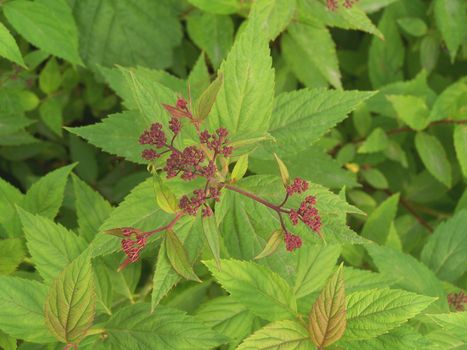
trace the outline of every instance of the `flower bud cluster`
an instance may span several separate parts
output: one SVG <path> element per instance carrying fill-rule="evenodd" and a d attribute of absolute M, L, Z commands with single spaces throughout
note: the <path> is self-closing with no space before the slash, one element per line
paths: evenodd
<path fill-rule="evenodd" d="M 212 151 L 216 154 L 221 154 L 225 156 L 225 157 L 229 157 L 233 151 L 233 147 L 227 145 L 228 143 L 227 137 L 228 133 L 227 129 L 223 128 L 218 128 L 215 133 L 211 134 L 206 130 L 200 134 L 200 142 L 206 145 L 207 148 Z"/>
<path fill-rule="evenodd" d="M 291 196 L 295 194 L 300 194 L 308 190 L 309 186 L 308 182 L 300 178 L 295 178 L 292 184 L 286 187 L 286 191 L 289 196 Z"/>
<path fill-rule="evenodd" d="M 300 237 L 289 232 L 286 232 L 284 236 L 284 240 L 286 245 L 286 249 L 291 252 L 301 247 L 302 243 L 302 239 Z"/>
<path fill-rule="evenodd" d="M 289 215 L 291 221 L 293 225 L 297 225 L 301 221 L 310 228 L 317 233 L 321 232 L 320 231 L 321 225 L 321 218 L 319 214 L 318 210 L 315 206 L 316 202 L 316 198 L 312 196 L 307 196 L 301 204 L 298 210 L 292 209 L 290 210 Z"/>
<path fill-rule="evenodd" d="M 207 204 L 207 200 L 212 199 L 218 202 L 220 199 L 221 190 L 221 186 L 214 186 L 206 188 L 206 191 L 199 189 L 193 191 L 193 196 L 189 197 L 185 195 L 181 199 L 179 203 L 180 208 L 185 212 L 190 215 L 195 216 L 200 208 L 204 206 L 202 214 L 203 214 L 203 217 L 211 216 L 212 212 L 211 208 Z"/>
<path fill-rule="evenodd" d="M 327 0 L 327 8 L 331 11 L 336 11 L 338 7 L 338 0 Z M 350 8 L 359 0 L 344 0 L 344 7 L 349 8 Z"/>
<path fill-rule="evenodd" d="M 136 229 L 132 228 L 123 228 L 122 233 L 125 238 L 121 242 L 122 249 L 128 258 L 128 262 L 136 262 L 139 258 L 140 253 L 147 243 L 147 239 L 145 235 L 140 231 Z"/>

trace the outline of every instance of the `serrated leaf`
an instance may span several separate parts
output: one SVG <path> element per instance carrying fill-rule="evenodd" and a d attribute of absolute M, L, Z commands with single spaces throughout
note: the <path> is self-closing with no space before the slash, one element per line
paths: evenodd
<path fill-rule="evenodd" d="M 41 276 L 48 285 L 62 270 L 85 250 L 86 246 L 85 241 L 61 225 L 41 216 L 31 214 L 19 208 L 19 214 L 23 227 L 27 242 L 28 249 L 31 254 L 35 267 Z"/>
<path fill-rule="evenodd" d="M 429 113 L 428 107 L 423 99 L 415 96 L 407 95 L 390 95 L 386 97 L 392 104 L 397 113 L 398 117 L 413 129 L 416 130 L 423 130 L 428 125 L 429 121 L 428 119 Z"/>
<path fill-rule="evenodd" d="M 41 178 L 32 185 L 27 192 L 20 207 L 32 213 L 37 214 L 52 219 L 56 216 L 62 204 L 66 184 L 70 173 L 76 164 L 72 164 L 50 172 Z"/>
<path fill-rule="evenodd" d="M 241 9 L 242 5 L 241 0 L 189 0 L 190 3 L 195 6 L 209 13 L 220 14 L 225 15 L 234 13 Z"/>
<path fill-rule="evenodd" d="M 70 128 L 66 128 L 66 130 L 85 139 L 92 144 L 111 154 L 123 157 L 128 160 L 136 163 L 143 164 L 148 163 L 141 156 L 141 152 L 145 148 L 138 143 L 138 139 L 142 132 L 147 128 L 148 124 L 139 112 L 131 111 L 125 111 L 125 112 L 110 115 L 101 122 L 86 126 Z"/>
<path fill-rule="evenodd" d="M 391 222 L 395 219 L 398 207 L 399 198 L 399 194 L 394 194 L 379 205 L 370 215 L 364 225 L 362 231 L 361 235 L 378 243 L 379 244 L 385 244 L 387 240 L 389 233 Z"/>
<path fill-rule="evenodd" d="M 441 314 L 437 314 L 427 315 L 443 328 L 443 330 L 447 331 L 451 333 L 460 339 L 464 342 L 467 342 L 467 336 L 465 330 L 467 326 L 467 312 L 462 312 L 451 313 Z"/>
<path fill-rule="evenodd" d="M 41 0 L 33 2 L 23 0 L 11 1 L 3 7 L 5 16 L 18 33 L 35 46 L 46 52 L 67 60 L 71 63 L 81 65 L 82 62 L 78 52 L 78 33 L 74 19 L 70 8 L 65 0 Z"/>
<path fill-rule="evenodd" d="M 166 68 L 172 65 L 173 57 L 173 49 L 180 44 L 182 37 L 182 29 L 170 2 L 145 0 L 81 0 L 73 3 L 73 11 L 80 34 L 80 52 L 87 65 L 91 67 L 98 65 L 103 65 L 109 67 L 116 65 L 131 67 L 142 66 L 154 68 Z"/>
<path fill-rule="evenodd" d="M 189 280 L 192 280 L 198 282 L 202 282 L 199 278 L 195 273 L 191 264 L 188 258 L 187 253 L 182 243 L 174 231 L 168 230 L 166 234 L 165 244 L 165 248 L 167 256 L 173 268 L 183 277 Z"/>
<path fill-rule="evenodd" d="M 264 248 L 254 259 L 257 260 L 272 255 L 283 241 L 283 239 L 284 233 L 282 229 L 279 229 L 274 231 L 272 235 L 271 235 Z"/>
<path fill-rule="evenodd" d="M 280 94 L 276 99 L 271 122 L 269 127 L 269 131 L 276 141 L 275 145 L 268 145 L 265 155 L 261 154 L 261 158 L 272 158 L 272 152 L 276 152 L 280 157 L 284 157 L 306 150 L 310 145 L 314 143 L 331 128 L 346 118 L 348 113 L 355 109 L 359 104 L 372 96 L 374 92 L 346 91 L 319 89 L 303 89 L 296 91 Z"/>
<path fill-rule="evenodd" d="M 424 349 L 432 343 L 427 340 L 425 336 L 417 332 L 409 326 L 402 326 L 393 330 L 389 333 L 381 335 L 375 338 L 357 341 L 342 342 L 338 343 L 347 350 L 403 350 L 415 348 L 418 349 Z"/>
<path fill-rule="evenodd" d="M 297 268 L 294 286 L 294 292 L 297 298 L 301 298 L 306 296 L 321 289 L 331 274 L 335 267 L 336 263 L 341 251 L 340 245 L 316 246 L 305 245 L 300 248 L 298 255 Z"/>
<path fill-rule="evenodd" d="M 326 27 L 318 27 L 295 22 L 288 27 L 288 32 L 293 40 L 303 49 L 309 64 L 307 65 L 314 65 L 320 73 L 334 88 L 342 88 L 341 78 L 335 46 L 330 33 Z"/>
<path fill-rule="evenodd" d="M 449 51 L 451 62 L 454 62 L 458 49 L 463 41 L 463 33 L 465 33 L 466 25 L 466 4 L 461 0 L 434 0 L 434 15 L 437 26 L 439 29 Z"/>
<path fill-rule="evenodd" d="M 143 350 L 156 349 L 180 350 L 189 348 L 195 350 L 203 350 L 215 347 L 223 343 L 226 339 L 201 323 L 195 318 L 175 309 L 164 306 L 160 306 L 152 313 L 149 304 L 145 303 L 139 303 L 124 307 L 114 314 L 103 326 L 109 338 L 104 341 L 112 348 L 119 348 L 123 344 L 130 349 L 139 349 Z"/>
<path fill-rule="evenodd" d="M 250 11 L 250 20 L 259 21 L 261 25 L 260 27 L 262 32 L 265 32 L 268 39 L 273 40 L 285 29 L 292 20 L 296 9 L 296 0 L 260 0 L 254 2 Z"/>
<path fill-rule="evenodd" d="M 397 282 L 392 278 L 383 274 L 354 268 L 350 267 L 344 267 L 345 284 L 346 294 L 348 295 L 353 292 L 363 290 L 388 287 Z"/>
<path fill-rule="evenodd" d="M 272 323 L 260 329 L 244 340 L 242 344 L 236 350 L 250 350 L 273 349 L 280 349 L 309 350 L 313 349 L 313 345 L 311 343 L 306 329 L 299 323 L 296 321 L 285 320 Z"/>
<path fill-rule="evenodd" d="M 217 221 L 215 215 L 210 215 L 212 216 L 203 217 L 202 221 L 203 223 L 203 230 L 205 239 L 212 254 L 217 264 L 217 268 L 221 269 L 220 250 L 220 235 Z"/>
<path fill-rule="evenodd" d="M 251 333 L 254 326 L 254 322 L 256 318 L 248 309 L 228 296 L 222 296 L 212 299 L 211 299 L 201 305 L 196 312 L 195 316 L 209 327 L 233 340 L 238 341 L 242 339 Z"/>
<path fill-rule="evenodd" d="M 75 203 L 80 235 L 89 242 L 92 241 L 99 231 L 99 228 L 109 216 L 112 210 L 111 205 L 96 191 L 76 176 L 72 175 L 74 193 L 76 201 Z"/>
<path fill-rule="evenodd" d="M 214 67 L 218 67 L 228 52 L 232 45 L 233 40 L 234 28 L 233 22 L 231 17 L 211 14 L 206 12 L 199 12 L 197 11 L 190 14 L 187 18 L 187 30 L 188 34 L 195 44 L 204 51 L 206 52 Z"/>
<path fill-rule="evenodd" d="M 44 322 L 44 314 L 43 307 L 47 292 L 47 287 L 36 281 L 28 280 L 16 277 L 0 276 L 0 328 L 8 334 L 17 338 L 32 342 L 41 343 L 46 343 L 54 341 Z"/>
<path fill-rule="evenodd" d="M 428 238 L 427 242 L 423 248 L 421 255 L 422 262 L 432 269 L 439 278 L 453 283 L 462 276 L 465 271 L 465 263 L 467 260 L 467 238 L 465 231 L 467 224 L 467 210 L 461 210 L 452 217 L 438 226 L 432 235 Z"/>
<path fill-rule="evenodd" d="M 23 242 L 18 238 L 13 238 L 9 239 L 4 239 L 0 240 L 0 275 L 8 275 L 14 272 L 25 257 L 26 255 Z"/>
<path fill-rule="evenodd" d="M 209 115 L 214 104 L 216 100 L 218 94 L 223 84 L 224 79 L 222 74 L 219 74 L 217 77 L 201 95 L 198 100 L 196 106 L 196 116 L 197 120 L 203 121 Z"/>
<path fill-rule="evenodd" d="M 229 130 L 231 139 L 237 141 L 249 138 L 262 136 L 266 134 L 272 110 L 274 91 L 274 72 L 271 66 L 272 62 L 267 41 L 258 29 L 258 23 L 249 21 L 247 28 L 239 35 L 226 59 L 221 66 L 219 74 L 223 74 L 224 83 L 218 92 L 213 112 L 209 122 L 212 127 L 224 127 Z"/>
<path fill-rule="evenodd" d="M 309 316 L 309 324 L 308 326 L 311 339 L 318 348 L 324 348 L 334 343 L 340 339 L 346 329 L 346 311 L 344 281 L 342 270 L 344 265 L 341 265 L 335 273 L 330 277 L 313 306 Z"/>
<path fill-rule="evenodd" d="M 463 125 L 456 125 L 454 129 L 454 144 L 456 153 L 464 178 L 467 178 L 467 126 Z"/>
<path fill-rule="evenodd" d="M 463 78 L 447 87 L 436 99 L 430 113 L 430 121 L 436 121 L 451 118 L 457 120 L 465 119 L 467 115 L 464 101 L 467 93 L 467 79 Z"/>
<path fill-rule="evenodd" d="M 11 34 L 9 30 L 0 22 L 0 43 L 1 41 L 0 50 L 0 56 L 1 56 L 21 66 L 26 67 L 22 56 L 18 46 L 14 38 Z"/>
<path fill-rule="evenodd" d="M 253 313 L 258 316 L 268 320 L 279 320 L 292 317 L 296 314 L 296 301 L 291 288 L 279 275 L 267 268 L 256 263 L 229 259 L 231 260 L 221 259 L 222 270 L 217 269 L 215 262 L 213 260 L 204 262 L 219 283 L 231 294 L 234 299 L 247 307 Z M 261 293 L 261 298 L 255 297 Z"/>
<path fill-rule="evenodd" d="M 439 181 L 449 188 L 452 183 L 451 165 L 441 142 L 434 136 L 423 132 L 418 132 L 415 137 L 415 145 L 418 153 L 423 163 L 429 172 Z"/>
<path fill-rule="evenodd" d="M 375 245 L 368 245 L 366 247 L 373 261 L 376 265 L 379 271 L 385 275 L 392 278 L 395 282 L 394 286 L 408 290 L 416 293 L 439 298 L 432 306 L 431 305 L 429 310 L 435 310 L 438 312 L 446 312 L 449 310 L 447 302 L 447 296 L 440 281 L 436 277 L 432 271 L 428 269 L 425 265 L 418 261 L 412 256 L 388 247 L 382 247 Z"/>
<path fill-rule="evenodd" d="M 67 266 L 54 281 L 49 290 L 45 306 L 46 325 L 58 340 L 67 344 L 78 344 L 92 325 L 94 319 L 96 303 L 95 296 L 95 282 L 89 255 L 84 253 Z"/>
<path fill-rule="evenodd" d="M 400 290 L 380 289 L 374 289 L 372 290 L 354 292 L 347 297 L 347 328 L 344 339 L 348 340 L 355 339 L 370 339 L 385 333 L 397 327 L 418 314 L 425 309 L 437 299 L 433 298 Z"/>

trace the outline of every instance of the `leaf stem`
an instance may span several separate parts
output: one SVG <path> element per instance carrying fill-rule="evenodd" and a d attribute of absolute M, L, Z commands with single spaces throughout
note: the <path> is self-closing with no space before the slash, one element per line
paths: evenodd
<path fill-rule="evenodd" d="M 181 211 L 179 212 L 178 212 L 172 221 L 168 224 L 164 226 L 158 228 L 154 230 L 145 232 L 144 235 L 148 237 L 154 234 L 164 231 L 172 229 L 173 227 L 185 214 L 185 213 Z"/>

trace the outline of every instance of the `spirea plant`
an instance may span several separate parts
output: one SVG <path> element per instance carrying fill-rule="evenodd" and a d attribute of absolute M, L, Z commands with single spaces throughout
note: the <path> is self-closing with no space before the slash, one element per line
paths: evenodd
<path fill-rule="evenodd" d="M 467 82 L 465 77 L 467 5 L 461 0 L 157 0 L 0 0 L 0 196 L 0 348 L 5 350 L 58 349 L 187 349 L 420 350 L 463 349 L 466 345 L 467 194 L 465 187 L 467 176 Z"/>

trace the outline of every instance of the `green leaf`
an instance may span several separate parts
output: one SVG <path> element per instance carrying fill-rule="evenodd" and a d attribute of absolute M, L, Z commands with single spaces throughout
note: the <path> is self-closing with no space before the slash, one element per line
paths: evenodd
<path fill-rule="evenodd" d="M 463 341 L 467 343 L 467 336 L 465 332 L 467 325 L 467 312 L 458 312 L 454 313 L 438 314 L 427 315 L 443 328 L 443 330 L 447 331 L 451 333 Z"/>
<path fill-rule="evenodd" d="M 18 204 L 23 200 L 24 196 L 19 190 L 6 181 L 0 177 L 0 211 L 2 214 L 0 217 L 0 224 L 4 224 L 9 222 L 15 218 L 16 212 L 16 204 Z"/>
<path fill-rule="evenodd" d="M 361 145 L 358 149 L 357 153 L 374 153 L 384 151 L 388 147 L 389 141 L 387 136 L 384 130 L 378 127 L 374 129 L 371 133 Z"/>
<path fill-rule="evenodd" d="M 59 341 L 69 344 L 78 344 L 92 325 L 94 319 L 96 302 L 95 297 L 95 286 L 94 277 L 90 260 L 89 254 L 84 253 L 65 268 L 55 280 L 49 290 L 45 306 L 46 323 L 49 329 Z"/>
<path fill-rule="evenodd" d="M 218 94 L 224 82 L 222 73 L 217 77 L 201 95 L 197 101 L 196 106 L 196 119 L 202 121 L 208 117 L 215 102 Z"/>
<path fill-rule="evenodd" d="M 172 64 L 173 56 L 173 49 L 180 44 L 182 36 L 181 26 L 168 2 L 162 1 L 140 0 L 82 0 L 74 2 L 73 11 L 80 33 L 80 53 L 88 66 L 94 66 L 98 64 L 110 67 L 116 64 L 130 67 L 134 67 L 139 65 L 154 68 L 167 68 Z"/>
<path fill-rule="evenodd" d="M 61 137 L 62 135 L 62 108 L 60 100 L 56 97 L 50 97 L 41 104 L 39 108 L 39 113 L 41 118 L 46 126 L 57 135 Z"/>
<path fill-rule="evenodd" d="M 419 349 L 425 349 L 427 345 L 431 345 L 429 341 L 422 335 L 417 332 L 409 326 L 401 326 L 386 334 L 381 335 L 375 338 L 348 342 L 340 342 L 339 344 L 347 350 L 394 350 Z"/>
<path fill-rule="evenodd" d="M 83 252 L 86 247 L 86 242 L 61 225 L 50 220 L 50 219 L 37 215 L 33 215 L 19 208 L 19 214 L 26 237 L 28 249 L 31 254 L 35 267 L 43 279 L 48 284 L 70 263 Z"/>
<path fill-rule="evenodd" d="M 201 282 L 198 276 L 196 275 L 190 262 L 186 251 L 182 243 L 173 230 L 166 231 L 165 248 L 167 256 L 172 266 L 178 274 L 187 279 L 192 281 Z"/>
<path fill-rule="evenodd" d="M 279 320 L 296 316 L 296 301 L 291 287 L 279 275 L 265 267 L 252 262 L 232 260 L 221 260 L 222 270 L 217 269 L 215 262 L 213 260 L 204 262 L 216 279 L 232 296 L 237 301 L 244 305 L 256 315 L 270 321 Z M 261 298 L 256 297 L 261 294 Z"/>
<path fill-rule="evenodd" d="M 69 174 L 76 164 L 72 164 L 50 172 L 43 177 L 42 177 L 31 186 L 27 192 L 21 205 L 22 208 L 33 214 L 38 214 L 47 218 L 53 219 L 58 213 L 60 207 L 61 207 Z"/>
<path fill-rule="evenodd" d="M 385 40 L 374 37 L 370 45 L 368 65 L 370 80 L 374 88 L 378 88 L 387 84 L 401 80 L 403 79 L 402 71 L 402 67 L 404 60 L 404 47 L 398 29 L 396 19 L 397 17 L 392 10 L 394 8 L 387 8 L 384 12 L 378 25 L 378 28 L 384 36 Z"/>
<path fill-rule="evenodd" d="M 9 30 L 0 22 L 0 56 L 1 56 L 17 64 L 26 68 L 24 61 L 18 46 L 14 38 L 11 34 Z"/>
<path fill-rule="evenodd" d="M 161 209 L 170 214 L 174 214 L 179 210 L 177 198 L 163 181 L 161 177 L 156 173 L 153 175 L 154 183 L 154 188 L 157 202 Z"/>
<path fill-rule="evenodd" d="M 18 238 L 12 238 L 8 239 L 0 240 L 0 275 L 8 275 L 12 273 L 17 269 L 18 265 L 22 262 L 26 255 L 23 242 Z"/>
<path fill-rule="evenodd" d="M 296 321 L 284 320 L 271 323 L 257 331 L 246 339 L 243 342 L 236 350 L 250 350 L 273 349 L 284 349 L 305 350 L 309 350 L 313 349 L 313 345 L 311 343 L 306 329 L 299 323 Z"/>
<path fill-rule="evenodd" d="M 202 52 L 199 57 L 195 64 L 191 70 L 187 78 L 186 83 L 184 81 L 182 89 L 174 90 L 179 94 L 187 90 L 186 96 L 196 99 L 208 88 L 211 82 L 210 73 L 208 70 L 204 52 Z"/>
<path fill-rule="evenodd" d="M 435 310 L 438 312 L 446 312 L 449 310 L 447 302 L 447 297 L 441 283 L 436 277 L 434 273 L 423 264 L 417 260 L 412 256 L 388 247 L 382 247 L 375 245 L 368 245 L 366 247 L 373 261 L 376 265 L 379 271 L 385 275 L 392 278 L 396 287 L 405 289 L 417 293 L 438 298 L 438 301 L 430 307 L 430 310 Z"/>
<path fill-rule="evenodd" d="M 334 343 L 340 339 L 346 330 L 346 310 L 344 282 L 342 272 L 343 265 L 342 264 L 327 282 L 313 306 L 309 316 L 309 324 L 308 326 L 311 339 L 318 348 L 324 348 Z"/>
<path fill-rule="evenodd" d="M 163 243 L 160 247 L 156 263 L 153 281 L 153 288 L 151 296 L 151 305 L 153 311 L 156 307 L 166 295 L 182 278 L 172 266 L 167 256 L 165 245 Z M 187 252 L 189 261 L 193 264 L 198 258 L 198 256 L 203 245 L 203 239 L 201 235 L 202 227 L 201 219 L 195 219 L 191 218 L 188 220 L 181 219 L 179 224 L 174 227 L 180 240 L 183 244 Z"/>
<path fill-rule="evenodd" d="M 459 162 L 464 178 L 467 178 L 467 126 L 463 125 L 456 125 L 454 129 L 454 144 L 456 152 L 457 158 Z"/>
<path fill-rule="evenodd" d="M 360 103 L 369 98 L 375 93 L 371 92 L 346 91 L 319 89 L 304 89 L 296 91 L 280 94 L 276 99 L 269 129 L 269 131 L 276 141 L 274 145 L 267 145 L 267 151 L 260 155 L 254 155 L 265 159 L 272 158 L 272 152 L 276 152 L 281 157 L 297 153 L 306 149 L 324 135 L 327 131 L 346 118 L 348 113 L 355 109 Z"/>
<path fill-rule="evenodd" d="M 391 222 L 395 219 L 398 207 L 399 198 L 399 194 L 394 194 L 379 205 L 370 215 L 364 225 L 361 235 L 378 243 L 382 245 L 386 243 L 389 233 Z"/>
<path fill-rule="evenodd" d="M 339 69 L 337 56 L 334 43 L 328 29 L 324 27 L 316 27 L 299 23 L 293 23 L 288 28 L 288 32 L 293 40 L 302 48 L 305 54 L 309 65 L 314 65 L 320 73 L 330 84 L 336 88 L 342 88 L 341 75 Z"/>
<path fill-rule="evenodd" d="M 407 95 L 391 95 L 386 97 L 392 104 L 397 113 L 398 117 L 411 128 L 415 130 L 422 130 L 428 126 L 429 122 L 428 118 L 429 114 L 429 111 L 424 99 L 415 96 Z"/>
<path fill-rule="evenodd" d="M 89 242 L 92 241 L 99 231 L 99 228 L 109 216 L 112 210 L 111 205 L 96 191 L 76 176 L 72 175 L 74 193 L 76 201 L 75 204 L 78 222 L 80 236 L 81 236 Z"/>
<path fill-rule="evenodd" d="M 95 147 L 74 135 L 69 135 L 69 143 L 70 157 L 72 161 L 78 163 L 74 171 L 77 175 L 87 182 L 92 183 L 96 183 L 99 173 L 98 163 L 97 156 L 98 151 Z"/>
<path fill-rule="evenodd" d="M 60 71 L 60 67 L 59 67 L 55 58 L 51 58 L 44 67 L 39 75 L 39 87 L 45 94 L 49 95 L 56 91 L 60 86 L 62 82 L 62 76 Z"/>
<path fill-rule="evenodd" d="M 368 184 L 377 189 L 387 189 L 389 185 L 387 180 L 383 173 L 379 170 L 375 168 L 371 168 L 369 169 L 365 169 L 361 171 L 361 174 L 364 179 Z"/>
<path fill-rule="evenodd" d="M 439 29 L 449 51 L 451 62 L 454 62 L 458 49 L 461 45 L 464 39 L 463 34 L 466 28 L 466 4 L 461 0 L 434 0 L 434 15 L 437 26 Z"/>
<path fill-rule="evenodd" d="M 32 2 L 23 0 L 15 0 L 4 4 L 3 8 L 5 16 L 18 33 L 35 46 L 46 52 L 64 59 L 74 64 L 83 65 L 78 52 L 78 34 L 75 22 L 70 8 L 65 0 L 41 0 Z"/>
<path fill-rule="evenodd" d="M 188 0 L 191 4 L 209 13 L 226 15 L 234 13 L 240 10 L 242 6 L 241 0 Z"/>
<path fill-rule="evenodd" d="M 16 350 L 17 348 L 17 340 L 11 337 L 5 333 L 1 331 L 0 332 L 0 347 L 5 350 Z"/>
<path fill-rule="evenodd" d="M 255 20 L 261 22 L 261 31 L 266 33 L 266 37 L 270 40 L 276 39 L 279 34 L 284 31 L 292 20 L 296 9 L 296 0 L 260 0 L 254 2 L 250 11 L 250 15 L 251 20 Z"/>
<path fill-rule="evenodd" d="M 201 49 L 206 52 L 214 67 L 218 67 L 227 54 L 232 45 L 233 41 L 234 25 L 230 16 L 221 16 L 199 11 L 194 11 L 187 18 L 187 28 L 188 34 L 195 44 Z"/>
<path fill-rule="evenodd" d="M 0 276 L 0 328 L 8 334 L 14 337 L 28 341 L 40 343 L 47 343 L 53 341 L 53 339 L 45 325 L 44 320 L 44 304 L 47 292 L 47 288 L 42 284 L 35 281 L 14 277 L 4 276 Z"/>
<path fill-rule="evenodd" d="M 133 227 L 143 231 L 166 225 L 173 217 L 173 215 L 169 215 L 164 212 L 156 205 L 155 198 L 154 187 L 152 178 L 148 178 L 133 189 L 127 197 L 122 201 L 118 207 L 114 209 L 99 229 L 100 232 L 112 229 L 126 227 Z M 93 251 L 93 257 L 112 253 L 121 249 L 121 239 L 105 234 L 98 234 L 91 244 Z"/>
<path fill-rule="evenodd" d="M 465 108 L 465 97 L 467 93 L 467 79 L 463 78 L 446 88 L 436 99 L 430 113 L 430 121 L 436 121 L 450 118 L 460 120 L 465 119 L 467 115 Z"/>
<path fill-rule="evenodd" d="M 271 255 L 274 253 L 283 241 L 284 233 L 282 229 L 278 229 L 273 232 L 266 244 L 264 248 L 264 249 L 253 259 L 258 260 Z"/>
<path fill-rule="evenodd" d="M 463 275 L 465 271 L 464 265 L 467 260 L 467 237 L 465 234 L 465 229 L 467 226 L 467 210 L 461 210 L 452 217 L 438 226 L 433 234 L 429 237 L 427 242 L 423 248 L 421 255 L 421 259 L 424 264 L 431 268 L 434 273 L 441 279 L 453 283 Z"/>
<path fill-rule="evenodd" d="M 415 145 L 418 153 L 423 163 L 429 172 L 439 181 L 449 188 L 452 184 L 451 165 L 441 142 L 434 136 L 422 132 L 418 132 L 415 137 Z"/>
<path fill-rule="evenodd" d="M 321 289 L 331 274 L 335 267 L 336 263 L 341 251 L 341 247 L 338 245 L 330 245 L 323 247 L 316 245 L 313 246 L 305 245 L 300 248 L 298 255 L 297 268 L 294 286 L 294 293 L 297 298 L 301 298 L 306 296 Z"/>
<path fill-rule="evenodd" d="M 209 120 L 212 127 L 222 126 L 229 130 L 231 139 L 237 141 L 265 135 L 272 111 L 274 91 L 274 72 L 271 66 L 272 62 L 267 41 L 259 30 L 256 22 L 249 22 L 247 28 L 239 35 L 225 61 L 221 66 L 220 71 L 224 78 L 224 83 L 218 92 L 213 114 Z"/>
<path fill-rule="evenodd" d="M 244 155 L 240 156 L 236 162 L 231 174 L 231 181 L 236 182 L 242 179 L 246 173 L 248 169 L 248 157 L 249 159 L 248 153 Z"/>
<path fill-rule="evenodd" d="M 256 317 L 245 307 L 237 302 L 231 297 L 226 296 L 222 296 L 206 301 L 208 302 L 202 304 L 197 310 L 195 316 L 209 327 L 237 342 L 249 335 L 252 331 Z"/>
<path fill-rule="evenodd" d="M 380 289 L 372 289 L 374 290 L 361 291 L 350 294 L 347 298 L 347 328 L 344 339 L 349 340 L 353 339 L 357 340 L 370 339 L 386 333 L 390 330 L 399 326 L 415 316 L 424 310 L 437 299 L 400 290 Z"/>
<path fill-rule="evenodd" d="M 163 306 L 160 306 L 152 313 L 149 304 L 145 303 L 139 303 L 123 307 L 117 312 L 103 325 L 109 338 L 104 341 L 112 348 L 119 348 L 123 344 L 130 349 L 139 349 L 143 350 L 156 349 L 179 350 L 187 349 L 202 350 L 213 348 L 223 343 L 226 339 L 202 324 L 197 319 L 178 310 Z"/>
<path fill-rule="evenodd" d="M 141 153 L 144 148 L 138 141 L 140 135 L 148 126 L 147 122 L 143 118 L 140 113 L 133 111 L 125 111 L 118 114 L 113 114 L 103 120 L 102 122 L 82 127 L 66 128 L 66 130 L 85 139 L 92 144 L 111 154 L 123 157 L 128 160 L 136 163 L 143 164 L 148 163 L 141 157 Z"/>
<path fill-rule="evenodd" d="M 215 215 L 210 215 L 212 216 L 203 217 L 202 221 L 203 223 L 203 230 L 205 239 L 212 254 L 216 262 L 218 269 L 221 269 L 220 250 L 220 235 L 217 221 Z"/>
<path fill-rule="evenodd" d="M 336 11 L 329 11 L 320 1 L 314 0 L 309 0 L 307 1 L 298 1 L 299 7 L 298 15 L 301 20 L 312 25 L 320 25 L 324 24 L 327 26 L 336 27 L 344 29 L 352 29 L 364 31 L 376 35 L 379 39 L 384 39 L 383 34 L 379 31 L 361 8 L 361 5 L 353 6 L 350 8 L 340 8 Z"/>
<path fill-rule="evenodd" d="M 420 37 L 425 35 L 428 29 L 428 28 L 426 24 L 422 19 L 415 17 L 404 17 L 406 18 L 401 18 L 397 20 L 397 22 L 405 32 L 416 37 Z"/>
<path fill-rule="evenodd" d="M 346 295 L 356 291 L 363 290 L 379 288 L 384 288 L 392 285 L 395 281 L 391 277 L 384 274 L 354 268 L 350 267 L 344 267 L 344 272 Z"/>
<path fill-rule="evenodd" d="M 274 156 L 276 160 L 279 170 L 281 179 L 284 186 L 285 187 L 287 187 L 290 183 L 290 177 L 288 169 L 284 162 L 278 157 L 276 153 L 274 153 Z"/>

